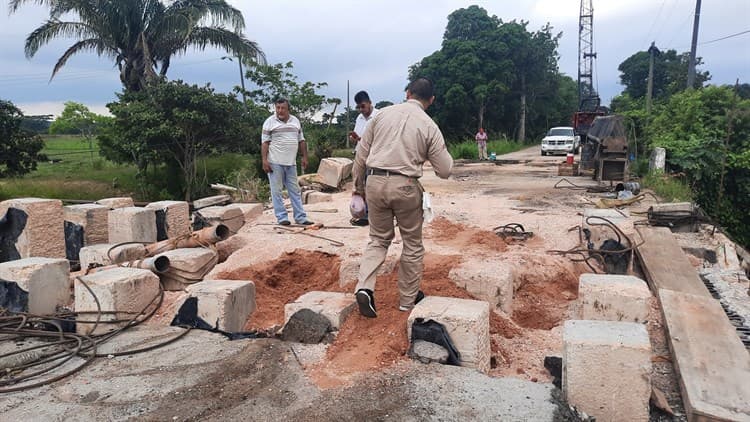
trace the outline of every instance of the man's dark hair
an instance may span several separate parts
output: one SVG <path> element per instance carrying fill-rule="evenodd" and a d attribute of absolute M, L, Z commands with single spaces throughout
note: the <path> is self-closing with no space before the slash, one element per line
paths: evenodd
<path fill-rule="evenodd" d="M 367 92 L 363 90 L 356 93 L 355 97 L 354 95 L 354 100 L 356 104 L 358 104 L 362 102 L 371 102 L 370 98 Z"/>
<path fill-rule="evenodd" d="M 429 79 L 420 77 L 411 82 L 407 88 L 407 89 L 412 95 L 414 97 L 419 100 L 428 100 L 434 96 L 434 88 L 433 83 Z"/>
<path fill-rule="evenodd" d="M 274 104 L 278 105 L 279 104 L 287 104 L 288 108 L 290 106 L 289 102 L 286 98 L 280 97 L 274 101 Z"/>

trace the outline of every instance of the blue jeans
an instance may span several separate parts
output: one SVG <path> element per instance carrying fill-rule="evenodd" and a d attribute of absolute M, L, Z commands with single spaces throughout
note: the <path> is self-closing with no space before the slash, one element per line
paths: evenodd
<path fill-rule="evenodd" d="M 294 214 L 294 218 L 295 222 L 300 223 L 307 221 L 307 216 L 303 208 L 301 196 L 301 191 L 298 183 L 296 169 L 296 165 L 283 165 L 270 163 L 272 172 L 267 174 L 269 181 L 274 212 L 278 222 L 287 221 L 288 217 L 287 211 L 284 204 L 282 192 L 285 187 L 289 195 Z"/>

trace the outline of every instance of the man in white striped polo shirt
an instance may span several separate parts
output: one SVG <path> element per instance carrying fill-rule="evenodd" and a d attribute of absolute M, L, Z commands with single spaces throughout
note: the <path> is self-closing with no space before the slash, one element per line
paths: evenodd
<path fill-rule="evenodd" d="M 292 205 L 295 223 L 303 225 L 312 225 L 314 222 L 309 221 L 303 208 L 300 189 L 297 178 L 296 165 L 296 157 L 299 149 L 302 155 L 301 166 L 303 170 L 307 167 L 308 159 L 306 145 L 300 122 L 297 118 L 289 113 L 289 101 L 283 98 L 275 100 L 275 114 L 266 119 L 263 125 L 261 138 L 262 146 L 261 151 L 263 168 L 269 179 L 271 194 L 275 215 L 280 225 L 291 225 L 283 200 L 282 191 L 286 188 Z"/>

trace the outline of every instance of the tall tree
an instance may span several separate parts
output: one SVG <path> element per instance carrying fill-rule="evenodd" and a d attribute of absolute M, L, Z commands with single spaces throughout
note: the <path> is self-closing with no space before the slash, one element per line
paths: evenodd
<path fill-rule="evenodd" d="M 166 4 L 159 0 L 10 0 L 9 7 L 11 13 L 17 11 L 23 4 L 32 3 L 46 6 L 50 9 L 48 20 L 29 34 L 24 47 L 27 57 L 32 58 L 41 47 L 58 38 L 76 38 L 76 42 L 65 51 L 54 66 L 52 77 L 76 54 L 89 51 L 113 60 L 118 67 L 121 81 L 127 90 L 138 91 L 151 81 L 166 75 L 172 57 L 183 53 L 191 47 L 202 50 L 209 46 L 221 48 L 243 58 L 254 58 L 263 62 L 264 56 L 258 45 L 241 35 L 244 25 L 244 19 L 241 12 L 223 0 L 189 0 L 171 1 Z M 71 15 L 78 19 L 61 20 Z"/>
<path fill-rule="evenodd" d="M 118 95 L 119 101 L 107 105 L 114 118 L 98 137 L 103 155 L 112 161 L 133 163 L 139 166 L 140 176 L 144 176 L 148 165 L 166 164 L 172 173 L 181 175 L 181 191 L 188 202 L 199 180 L 198 158 L 213 153 L 237 149 L 238 144 L 245 142 L 245 136 L 248 130 L 240 102 L 232 95 L 216 94 L 211 88 L 185 84 L 180 80 L 155 85 L 140 92 L 127 91 Z"/>
<path fill-rule="evenodd" d="M 36 169 L 37 162 L 46 158 L 40 152 L 44 146 L 44 142 L 40 137 L 22 129 L 23 113 L 12 102 L 0 100 L 0 177 L 9 177 L 20 176 Z"/>
<path fill-rule="evenodd" d="M 685 89 L 687 81 L 687 72 L 689 61 L 689 53 L 678 54 L 676 50 L 668 50 L 661 52 L 657 52 L 654 57 L 653 98 L 658 99 L 665 99 Z M 625 87 L 624 91 L 633 99 L 644 98 L 646 94 L 649 70 L 649 51 L 639 51 L 629 57 L 618 66 L 620 73 L 620 83 Z M 704 83 L 711 79 L 708 71 L 696 71 L 696 86 L 702 87 Z M 704 64 L 699 56 L 696 60 L 696 65 Z"/>

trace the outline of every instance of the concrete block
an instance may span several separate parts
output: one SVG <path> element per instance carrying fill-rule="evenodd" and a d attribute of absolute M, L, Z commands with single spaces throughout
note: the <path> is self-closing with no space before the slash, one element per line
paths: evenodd
<path fill-rule="evenodd" d="M 127 319 L 133 315 L 125 312 L 137 313 L 142 311 L 159 293 L 159 278 L 149 270 L 134 268 L 119 267 L 105 270 L 81 277 L 75 281 L 74 289 L 75 295 L 75 312 L 82 312 L 97 311 L 97 305 L 92 295 L 81 282 L 81 280 L 91 289 L 98 299 L 102 311 L 113 311 L 122 312 L 122 314 L 102 314 L 99 320 L 104 322 L 119 319 Z M 93 324 L 84 324 L 79 321 L 96 321 L 96 314 L 83 314 L 78 316 L 77 333 L 86 334 L 92 330 Z M 127 323 L 107 323 L 99 324 L 93 334 L 105 333 L 125 325 Z"/>
<path fill-rule="evenodd" d="M 20 258 L 38 257 L 59 258 L 66 258 L 66 252 L 64 234 L 63 206 L 61 200 L 33 198 L 18 198 L 4 201 L 0 203 L 0 216 L 4 216 L 9 208 L 15 208 L 25 213 L 27 218 L 25 226 L 14 244 Z"/>
<path fill-rule="evenodd" d="M 82 226 L 84 235 L 84 245 L 91 245 L 104 243 L 108 243 L 108 218 L 109 208 L 105 206 L 91 203 L 91 204 L 72 205 L 63 207 L 64 220 Z"/>
<path fill-rule="evenodd" d="M 97 204 L 108 207 L 108 208 L 113 209 L 132 207 L 134 206 L 134 202 L 132 198 L 128 197 L 115 197 L 113 198 L 107 198 L 96 201 L 96 205 Z"/>
<path fill-rule="evenodd" d="M 89 268 L 104 266 L 141 259 L 147 254 L 144 246 L 140 244 L 127 244 L 116 247 L 112 249 L 113 244 L 98 244 L 84 247 L 80 251 L 79 256 L 81 269 L 85 270 Z"/>
<path fill-rule="evenodd" d="M 245 224 L 254 220 L 258 217 L 262 215 L 264 208 L 263 203 L 234 203 L 227 206 L 231 207 L 238 208 L 243 212 Z"/>
<path fill-rule="evenodd" d="M 655 147 L 653 150 L 649 160 L 649 171 L 653 172 L 658 171 L 665 172 L 666 156 L 666 149 L 658 147 Z"/>
<path fill-rule="evenodd" d="M 146 208 L 157 211 L 163 211 L 165 215 L 164 220 L 165 225 L 164 230 L 166 237 L 170 239 L 189 234 L 191 233 L 189 204 L 184 201 L 161 201 L 147 204 Z M 157 221 L 157 231 L 159 231 L 158 220 Z"/>
<path fill-rule="evenodd" d="M 182 248 L 165 252 L 157 256 L 166 256 L 170 261 L 170 268 L 164 273 L 160 275 L 164 289 L 170 291 L 178 291 L 183 290 L 189 285 L 202 281 L 206 274 L 210 272 L 218 262 L 218 253 L 212 249 L 208 248 Z"/>
<path fill-rule="evenodd" d="M 306 293 L 293 302 L 285 305 L 285 323 L 298 311 L 302 309 L 308 309 L 324 316 L 330 321 L 333 330 L 338 330 L 355 307 L 355 299 L 353 295 L 348 293 L 344 293 L 320 291 L 312 291 Z"/>
<path fill-rule="evenodd" d="M 232 202 L 231 196 L 227 195 L 215 195 L 217 196 L 212 196 L 195 200 L 193 202 L 193 208 L 197 210 L 205 208 L 210 206 L 223 205 L 228 204 Z"/>
<path fill-rule="evenodd" d="M 579 315 L 582 320 L 590 320 L 624 321 L 640 323 L 645 323 L 649 310 L 648 300 L 651 296 L 651 293 L 645 281 L 633 276 L 623 275 L 597 274 L 580 274 L 579 282 L 578 306 L 580 311 Z"/>
<path fill-rule="evenodd" d="M 29 294 L 28 301 L 28 313 L 41 315 L 55 314 L 56 308 L 69 304 L 71 296 L 69 272 L 69 264 L 67 259 L 57 258 L 45 258 L 33 257 L 8 262 L 0 263 L 0 279 L 16 282 L 18 286 Z"/>
<path fill-rule="evenodd" d="M 625 231 L 625 224 L 628 220 L 629 212 L 626 210 L 621 210 L 625 215 L 613 209 L 606 209 L 588 208 L 584 210 L 583 227 L 591 230 L 591 240 L 595 243 L 595 247 L 599 248 L 604 240 L 611 238 L 616 238 L 616 234 L 611 229 L 606 226 L 606 222 L 602 220 L 594 218 L 589 222 L 586 221 L 588 217 L 603 217 L 610 221 L 621 229 Z"/>
<path fill-rule="evenodd" d="M 109 239 L 109 243 L 117 244 L 127 242 L 134 242 L 151 243 L 156 242 L 157 238 L 155 215 L 155 210 L 138 207 L 126 207 L 111 210 L 108 215 Z"/>
<path fill-rule="evenodd" d="M 491 352 L 490 348 L 489 317 L 490 307 L 489 302 L 445 297 L 427 296 L 414 307 L 408 318 L 407 326 L 408 338 L 411 339 L 411 326 L 418 317 L 424 320 L 433 320 L 444 325 L 449 336 L 460 355 L 461 366 L 475 368 L 484 373 L 489 372 Z"/>
<path fill-rule="evenodd" d="M 353 161 L 347 158 L 337 157 L 325 158 L 321 160 L 317 172 L 320 182 L 328 186 L 335 188 L 339 188 L 345 179 L 350 176 L 353 165 Z"/>
<path fill-rule="evenodd" d="M 470 258 L 451 270 L 449 276 L 452 281 L 478 298 L 489 302 L 492 307 L 498 307 L 504 312 L 510 315 L 512 311 L 513 296 L 514 292 L 515 271 L 509 264 L 500 263 L 487 264 L 488 259 Z"/>
<path fill-rule="evenodd" d="M 243 211 L 239 208 L 231 206 L 212 206 L 199 210 L 198 212 L 213 225 L 223 224 L 227 226 L 232 234 L 237 233 L 245 223 Z"/>
<path fill-rule="evenodd" d="M 327 202 L 332 202 L 333 198 L 331 194 L 312 190 L 308 191 L 304 191 L 302 197 L 304 204 L 311 204 Z"/>
<path fill-rule="evenodd" d="M 651 349 L 648 333 L 643 324 L 625 322 L 569 320 L 563 324 L 563 393 L 568 402 L 600 421 L 649 421 L 649 400 L 651 393 Z"/>
<path fill-rule="evenodd" d="M 251 281 L 225 280 L 212 280 L 195 283 L 187 287 L 188 296 L 198 298 L 198 316 L 212 326 L 227 332 L 242 332 L 248 318 L 256 308 L 255 293 L 255 284 Z"/>

